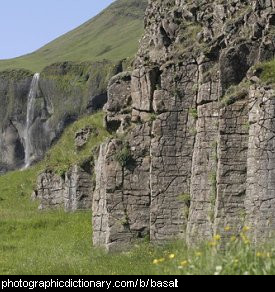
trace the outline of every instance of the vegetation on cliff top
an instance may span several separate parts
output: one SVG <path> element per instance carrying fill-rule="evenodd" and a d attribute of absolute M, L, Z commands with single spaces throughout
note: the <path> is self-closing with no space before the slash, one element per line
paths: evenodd
<path fill-rule="evenodd" d="M 17 80 L 28 78 L 32 78 L 33 74 L 31 71 L 23 69 L 18 70 L 10 69 L 6 69 L 8 70 L 0 71 L 0 77 L 1 79 L 10 80 Z"/>
<path fill-rule="evenodd" d="M 30 54 L 12 59 L 0 61 L 0 70 L 16 68 L 23 68 L 28 69 L 34 72 L 40 72 L 44 67 L 56 62 L 69 61 L 74 61 L 78 62 L 85 61 L 94 61 L 106 59 L 113 61 L 120 60 L 132 56 L 136 53 L 138 46 L 138 41 L 143 32 L 143 22 L 144 12 L 147 4 L 147 0 L 118 0 L 98 15 L 74 30 L 60 37 L 38 50 Z"/>
<path fill-rule="evenodd" d="M 106 94 L 106 89 L 109 81 L 112 76 L 117 74 L 121 69 L 121 62 L 114 64 L 110 61 L 104 60 L 105 61 L 91 62 L 83 62 L 79 63 L 71 62 L 56 63 L 46 67 L 41 73 L 40 84 L 44 96 L 50 96 L 54 112 L 50 123 L 55 127 L 60 121 L 68 119 L 76 120 L 82 113 L 87 112 L 87 106 L 88 108 L 93 97 L 99 97 Z M 100 104 L 99 99 L 96 102 Z M 95 103 L 92 107 L 96 107 Z"/>
<path fill-rule="evenodd" d="M 93 155 L 93 150 L 105 140 L 109 135 L 107 131 L 103 126 L 103 112 L 99 112 L 93 115 L 84 117 L 67 128 L 58 143 L 51 148 L 46 155 L 45 159 L 37 166 L 41 169 L 49 169 L 53 170 L 57 173 L 63 174 L 65 172 L 74 164 L 82 164 L 85 160 Z M 92 134 L 87 143 L 81 150 L 77 150 L 75 146 L 75 142 L 74 138 L 77 131 L 87 127 L 87 126 L 93 129 L 95 129 L 95 133 Z"/>
<path fill-rule="evenodd" d="M 275 85 L 275 59 L 271 60 L 273 61 L 266 62 L 264 63 L 260 66 L 263 70 L 262 75 L 261 73 L 261 78 L 264 82 Z"/>
<path fill-rule="evenodd" d="M 222 98 L 220 103 L 224 106 L 229 105 L 233 103 L 237 100 L 242 98 L 248 95 L 249 91 L 249 87 L 250 87 L 252 83 L 246 78 L 244 80 L 237 85 L 233 85 L 228 88 L 225 94 Z M 260 80 L 262 84 L 271 85 L 273 88 L 275 85 L 275 59 L 269 61 L 257 64 L 254 68 L 255 68 L 260 72 L 259 74 Z"/>

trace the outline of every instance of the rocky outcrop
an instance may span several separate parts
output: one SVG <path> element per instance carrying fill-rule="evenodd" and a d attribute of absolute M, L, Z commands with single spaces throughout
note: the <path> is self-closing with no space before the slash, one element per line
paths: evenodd
<path fill-rule="evenodd" d="M 83 114 L 94 112 L 102 108 L 107 100 L 107 95 L 106 91 L 108 82 L 111 77 L 121 71 L 122 67 L 121 61 L 116 64 L 106 61 L 92 63 L 76 63 L 68 62 L 51 65 L 43 70 L 40 75 L 38 86 L 33 105 L 33 110 L 32 119 L 28 125 L 29 153 L 31 162 L 35 162 L 41 159 L 49 148 L 60 136 L 66 126 L 74 121 Z M 26 150 L 26 137 L 28 98 L 33 75 L 31 72 L 23 70 L 8 71 L 0 72 L 0 99 L 1 103 L 0 116 L 0 171 L 3 172 L 12 169 L 24 167 Z"/>
<path fill-rule="evenodd" d="M 110 81 L 108 93 L 109 98 L 105 108 L 107 129 L 115 134 L 113 138 L 101 146 L 96 164 L 96 188 L 93 200 L 93 212 L 94 244 L 104 246 L 110 250 L 118 250 L 136 240 L 149 236 L 152 241 L 161 241 L 184 236 L 191 242 L 212 237 L 216 232 L 226 238 L 237 232 L 247 223 L 255 232 L 255 239 L 266 238 L 274 229 L 275 193 L 273 189 L 273 104 L 274 90 L 261 84 L 258 73 L 253 71 L 253 65 L 273 58 L 275 53 L 274 1 L 193 1 L 174 0 L 164 1 L 149 0 L 145 21 L 145 34 L 140 43 L 140 49 L 136 58 L 133 72 L 118 75 Z M 224 226 L 231 226 L 230 232 L 224 230 Z"/>
<path fill-rule="evenodd" d="M 109 83 L 109 89 L 112 88 L 112 90 L 109 90 L 109 102 L 105 105 L 105 110 L 109 112 L 105 119 L 105 126 L 109 132 L 123 132 L 123 130 L 129 126 L 131 119 L 131 105 L 132 101 L 131 94 L 131 73 L 127 72 L 124 72 L 112 78 Z"/>
<path fill-rule="evenodd" d="M 88 165 L 89 164 L 81 166 L 75 165 L 70 168 L 68 172 L 61 176 L 57 174 L 52 171 L 48 170 L 42 173 L 38 176 L 36 189 L 33 194 L 33 199 L 38 199 L 40 203 L 39 210 L 50 209 L 57 209 L 64 208 L 65 210 L 70 212 L 80 210 L 91 209 L 92 206 L 93 192 L 94 187 L 92 179 L 92 171 Z"/>
<path fill-rule="evenodd" d="M 0 112 L 0 125 L 1 129 L 0 136 L 0 169 L 7 170 L 11 167 L 21 167 L 24 163 L 24 148 L 23 133 L 26 121 L 27 109 L 27 99 L 32 80 L 32 73 L 24 70 L 17 70 L 19 71 L 0 72 L 0 99 L 1 103 Z"/>
<path fill-rule="evenodd" d="M 52 208 L 57 208 L 64 207 L 64 179 L 60 176 L 56 174 L 51 171 L 44 171 L 46 172 L 42 173 L 38 176 L 37 183 L 37 188 L 33 193 L 32 198 L 40 200 L 40 204 L 39 209 Z"/>
<path fill-rule="evenodd" d="M 84 148 L 86 144 L 87 145 L 88 142 L 91 137 L 91 136 L 96 137 L 99 135 L 98 129 L 94 128 L 90 126 L 86 126 L 86 127 L 76 132 L 75 137 L 75 148 L 79 151 Z"/>

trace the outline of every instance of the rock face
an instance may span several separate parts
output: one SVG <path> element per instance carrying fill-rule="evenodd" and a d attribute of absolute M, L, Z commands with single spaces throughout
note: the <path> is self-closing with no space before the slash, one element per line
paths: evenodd
<path fill-rule="evenodd" d="M 4 171 L 8 170 L 11 167 L 19 167 L 23 165 L 25 156 L 24 151 L 23 132 L 25 127 L 27 111 L 27 99 L 32 80 L 32 73 L 21 69 L 20 71 L 0 72 L 0 99 L 1 103 L 0 112 L 1 117 L 0 122 L 1 129 L 0 136 L 0 168 Z"/>
<path fill-rule="evenodd" d="M 75 147 L 77 150 L 81 150 L 87 143 L 89 139 L 92 135 L 95 137 L 99 134 L 97 129 L 89 126 L 88 126 L 83 129 L 79 130 L 75 135 Z"/>
<path fill-rule="evenodd" d="M 212 237 L 216 232 L 225 238 L 240 230 L 245 225 L 251 226 L 255 240 L 268 238 L 275 228 L 275 190 L 274 153 L 274 101 L 275 93 L 271 86 L 263 85 L 252 67 L 257 63 L 274 58 L 275 50 L 275 25 L 274 20 L 275 0 L 231 1 L 199 1 L 169 0 L 157 1 L 149 0 L 145 18 L 145 34 L 141 42 L 132 73 L 126 72 L 115 77 L 110 81 L 108 93 L 109 99 L 105 107 L 107 129 L 117 135 L 101 146 L 96 164 L 96 187 L 93 199 L 93 211 L 94 245 L 104 246 L 110 250 L 118 250 L 138 239 L 149 236 L 152 241 L 162 241 L 177 237 L 185 237 L 191 242 Z M 232 226 L 231 232 L 224 232 L 224 226 Z"/>
<path fill-rule="evenodd" d="M 74 63 L 70 62 L 54 64 L 46 68 L 41 72 L 38 87 L 34 104 L 34 109 L 29 129 L 30 155 L 31 161 L 34 162 L 41 159 L 49 148 L 59 137 L 66 126 L 76 120 L 81 115 L 87 113 L 91 113 L 103 107 L 107 100 L 107 95 L 106 90 L 109 79 L 122 70 L 122 66 L 121 62 L 116 64 L 106 61 L 92 63 Z M 26 128 L 26 122 L 28 102 L 28 97 L 33 75 L 31 72 L 23 70 L 8 71 L 0 72 L 0 100 L 1 104 L 0 115 L 0 173 L 12 169 L 24 167 L 26 144 L 24 135 Z"/>
<path fill-rule="evenodd" d="M 274 144 L 275 140 L 274 133 L 274 120 L 275 110 L 274 106 L 275 96 L 274 90 L 255 86 L 250 92 L 249 101 L 249 115 L 248 115 L 250 127 L 247 154 L 247 194 L 245 198 L 245 207 L 247 215 L 247 223 L 253 227 L 254 237 L 260 240 L 272 235 L 275 229 L 275 194 L 274 183 L 275 179 L 274 164 Z"/>
<path fill-rule="evenodd" d="M 80 210 L 91 209 L 92 206 L 93 192 L 94 187 L 93 186 L 91 169 L 87 169 L 87 167 L 83 166 L 79 166 L 75 165 L 63 176 L 58 175 L 51 171 L 46 171 L 40 174 L 37 180 L 37 185 L 36 189 L 33 194 L 33 199 L 38 199 L 40 203 L 39 209 L 43 210 L 46 209 L 50 209 L 63 208 L 67 211 L 73 211 Z"/>

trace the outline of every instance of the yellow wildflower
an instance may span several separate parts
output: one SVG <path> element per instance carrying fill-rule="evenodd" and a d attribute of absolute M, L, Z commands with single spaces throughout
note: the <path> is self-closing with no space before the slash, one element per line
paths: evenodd
<path fill-rule="evenodd" d="M 248 238 L 244 233 L 240 233 L 241 238 L 244 244 L 246 245 L 250 244 L 250 240 Z"/>
<path fill-rule="evenodd" d="M 237 240 L 237 237 L 236 236 L 232 236 L 230 240 L 232 241 L 230 242 L 233 242 Z"/>
<path fill-rule="evenodd" d="M 243 232 L 248 232 L 250 229 L 250 227 L 246 226 L 243 227 Z"/>
<path fill-rule="evenodd" d="M 217 246 L 217 242 L 215 241 L 210 241 L 209 244 L 210 247 L 216 247 Z"/>
<path fill-rule="evenodd" d="M 262 252 L 257 252 L 256 255 L 256 257 L 263 258 L 270 258 L 271 256 L 271 254 L 269 252 L 265 253 L 267 252 L 260 253 Z"/>
<path fill-rule="evenodd" d="M 184 262 L 183 260 L 180 264 L 181 267 L 184 267 L 188 266 L 189 263 L 186 259 Z"/>
<path fill-rule="evenodd" d="M 231 231 L 231 227 L 230 226 L 226 226 L 224 229 L 226 232 Z"/>
<path fill-rule="evenodd" d="M 250 243 L 250 242 L 247 238 L 245 241 L 244 239 L 244 244 L 247 245 L 251 244 Z"/>
<path fill-rule="evenodd" d="M 244 241 L 242 242 L 246 242 L 249 241 L 247 236 L 243 233 L 240 233 L 241 239 Z"/>
<path fill-rule="evenodd" d="M 170 254 L 169 257 L 169 259 L 174 259 L 175 258 L 175 254 Z"/>
<path fill-rule="evenodd" d="M 196 252 L 195 255 L 197 257 L 201 257 L 202 255 L 202 253 L 200 252 Z"/>
<path fill-rule="evenodd" d="M 261 252 L 257 252 L 256 255 L 256 257 L 262 257 L 262 253 Z"/>
<path fill-rule="evenodd" d="M 162 258 L 158 260 L 160 262 L 158 263 L 163 263 L 165 260 L 166 259 Z"/>
<path fill-rule="evenodd" d="M 159 260 L 158 259 L 154 259 L 153 264 L 157 265 L 159 262 Z"/>
<path fill-rule="evenodd" d="M 219 235 L 215 235 L 213 238 L 214 241 L 220 241 L 221 240 L 221 236 Z"/>

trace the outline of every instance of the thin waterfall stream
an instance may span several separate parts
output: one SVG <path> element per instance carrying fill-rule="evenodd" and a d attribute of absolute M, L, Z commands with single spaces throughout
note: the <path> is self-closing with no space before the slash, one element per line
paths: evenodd
<path fill-rule="evenodd" d="M 27 110 L 26 125 L 24 133 L 25 151 L 25 164 L 24 168 L 28 168 L 31 164 L 31 153 L 32 149 L 31 142 L 32 144 L 30 130 L 33 120 L 34 117 L 35 101 L 37 95 L 39 79 L 40 75 L 39 73 L 35 73 L 32 80 L 30 90 L 28 96 L 27 106 Z"/>

